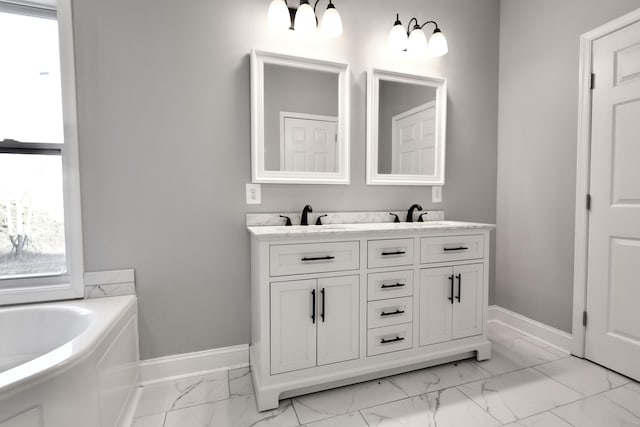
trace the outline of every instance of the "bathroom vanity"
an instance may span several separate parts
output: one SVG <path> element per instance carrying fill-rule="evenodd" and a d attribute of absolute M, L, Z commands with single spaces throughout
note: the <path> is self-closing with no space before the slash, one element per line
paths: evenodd
<path fill-rule="evenodd" d="M 487 338 L 488 281 L 490 231 L 494 225 L 449 221 L 429 221 L 422 223 L 378 223 L 332 224 L 320 226 L 250 226 L 251 244 L 251 266 L 252 341 L 250 348 L 250 360 L 259 411 L 276 408 L 280 399 L 475 356 L 480 361 L 490 357 L 491 345 Z"/>

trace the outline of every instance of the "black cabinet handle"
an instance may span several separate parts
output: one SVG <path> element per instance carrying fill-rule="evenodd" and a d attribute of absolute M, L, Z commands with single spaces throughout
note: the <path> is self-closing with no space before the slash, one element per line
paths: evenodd
<path fill-rule="evenodd" d="M 325 256 L 323 257 L 305 257 L 301 258 L 301 261 L 306 262 L 310 261 L 327 260 L 332 260 L 336 258 L 333 256 Z"/>
<path fill-rule="evenodd" d="M 397 283 L 395 284 L 383 284 L 381 287 L 381 289 L 387 289 L 392 288 L 403 287 L 406 285 L 403 283 Z"/>
<path fill-rule="evenodd" d="M 312 298 L 312 316 L 311 314 L 312 321 L 315 325 L 316 315 L 316 291 L 314 288 L 311 292 Z"/>
<path fill-rule="evenodd" d="M 451 304 L 455 303 L 454 302 L 454 277 L 452 274 L 450 277 L 449 275 L 450 285 L 450 297 L 447 298 L 451 301 Z"/>
<path fill-rule="evenodd" d="M 382 252 L 381 255 L 383 256 L 398 255 L 402 255 L 406 253 L 406 251 L 397 251 L 393 252 Z"/>
<path fill-rule="evenodd" d="M 394 315 L 406 313 L 405 312 L 404 310 L 396 309 L 396 311 L 392 312 L 381 312 L 380 316 L 382 317 Z"/>
<path fill-rule="evenodd" d="M 390 343 L 402 341 L 406 338 L 402 337 L 400 337 L 396 336 L 395 338 L 391 339 L 388 340 L 383 338 L 380 342 L 381 344 L 385 344 Z"/>
<path fill-rule="evenodd" d="M 459 247 L 447 248 L 443 248 L 443 251 L 458 251 L 467 250 L 470 248 L 466 247 L 460 246 Z"/>
<path fill-rule="evenodd" d="M 323 324 L 325 321 L 325 288 L 322 288 L 321 290 L 322 306 L 321 317 Z"/>
<path fill-rule="evenodd" d="M 460 304 L 461 300 L 461 274 L 457 274 L 456 277 L 458 281 L 458 294 L 456 297 L 457 300 Z"/>

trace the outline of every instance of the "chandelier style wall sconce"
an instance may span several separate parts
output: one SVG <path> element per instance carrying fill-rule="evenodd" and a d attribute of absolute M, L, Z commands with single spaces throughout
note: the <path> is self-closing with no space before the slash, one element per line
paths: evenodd
<path fill-rule="evenodd" d="M 421 25 L 415 17 L 410 20 L 406 30 L 403 26 L 399 18 L 399 14 L 397 14 L 396 20 L 388 35 L 388 44 L 389 48 L 395 51 L 406 51 L 413 55 L 426 55 L 432 57 L 437 57 L 445 55 L 448 51 L 448 45 L 445 37 L 439 28 L 437 22 L 430 20 Z M 423 28 L 428 24 L 434 24 L 435 28 L 428 42 Z M 411 27 L 412 22 L 416 23 Z"/>
<path fill-rule="evenodd" d="M 315 12 L 320 0 L 316 0 L 313 7 L 309 4 L 309 0 L 300 0 L 300 6 L 296 9 L 289 7 L 286 0 L 272 0 L 269 7 L 268 14 L 268 25 L 270 29 L 279 31 L 282 30 L 294 30 L 299 33 L 315 33 L 318 27 L 318 20 Z M 337 10 L 330 0 L 320 22 L 320 33 L 328 37 L 333 38 L 340 36 L 343 31 L 341 18 Z"/>

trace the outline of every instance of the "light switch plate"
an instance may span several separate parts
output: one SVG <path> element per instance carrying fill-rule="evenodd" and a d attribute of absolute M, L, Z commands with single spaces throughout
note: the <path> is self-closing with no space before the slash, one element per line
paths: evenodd
<path fill-rule="evenodd" d="M 440 186 L 433 186 L 432 189 L 432 203 L 441 203 L 442 201 L 442 187 Z"/>
<path fill-rule="evenodd" d="M 246 183 L 246 204 L 261 204 L 261 184 Z"/>

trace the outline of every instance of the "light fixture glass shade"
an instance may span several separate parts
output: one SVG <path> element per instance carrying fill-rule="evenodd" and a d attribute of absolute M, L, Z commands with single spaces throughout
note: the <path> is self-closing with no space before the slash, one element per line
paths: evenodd
<path fill-rule="evenodd" d="M 445 55 L 448 51 L 448 46 L 447 41 L 445 37 L 439 29 L 436 29 L 432 35 L 429 40 L 428 47 L 429 55 L 432 57 L 437 57 Z"/>
<path fill-rule="evenodd" d="M 333 38 L 338 37 L 342 34 L 343 30 L 341 18 L 334 5 L 330 3 L 322 18 L 320 29 L 325 36 Z"/>
<path fill-rule="evenodd" d="M 411 32 L 408 38 L 408 43 L 407 50 L 409 54 L 416 55 L 422 55 L 427 53 L 427 40 L 425 35 L 423 31 L 419 28 L 414 28 Z"/>
<path fill-rule="evenodd" d="M 303 33 L 312 33 L 316 31 L 317 27 L 316 17 L 313 9 L 309 3 L 302 3 L 298 8 L 295 17 L 294 24 L 294 28 L 296 32 Z"/>
<path fill-rule="evenodd" d="M 388 40 L 388 48 L 394 51 L 403 51 L 407 49 L 407 45 L 408 41 L 407 34 L 404 28 L 401 24 L 397 24 L 392 27 L 389 33 Z"/>
<path fill-rule="evenodd" d="M 269 29 L 277 31 L 281 31 L 288 30 L 291 26 L 291 20 L 289 12 L 288 7 L 284 0 L 272 0 L 269 7 L 268 12 L 268 25 Z"/>

